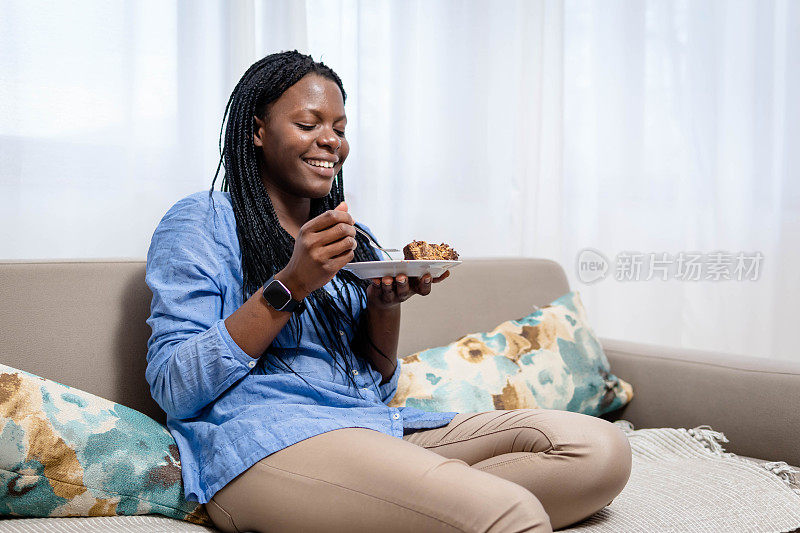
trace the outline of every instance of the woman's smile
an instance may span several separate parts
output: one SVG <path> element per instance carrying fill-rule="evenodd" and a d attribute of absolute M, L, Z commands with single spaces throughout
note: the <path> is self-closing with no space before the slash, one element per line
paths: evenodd
<path fill-rule="evenodd" d="M 301 158 L 305 164 L 306 167 L 310 167 L 310 170 L 321 176 L 328 178 L 332 178 L 336 172 L 336 162 L 322 159 Z"/>

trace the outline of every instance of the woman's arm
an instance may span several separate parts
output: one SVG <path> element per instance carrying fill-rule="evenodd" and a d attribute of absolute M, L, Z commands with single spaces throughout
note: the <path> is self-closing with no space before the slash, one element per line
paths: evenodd
<path fill-rule="evenodd" d="M 262 295 L 263 287 L 255 293 L 238 309 L 225 320 L 226 327 L 231 337 L 240 348 L 252 358 L 257 359 L 265 352 L 291 317 L 292 313 L 279 311 L 268 305 Z M 308 293 L 287 274 L 285 270 L 276 274 L 275 278 L 282 282 L 290 291 L 294 299 L 301 300 L 307 297 Z"/>
<path fill-rule="evenodd" d="M 152 292 L 151 314 L 147 321 L 153 331 L 148 341 L 146 376 L 152 397 L 171 418 L 191 418 L 233 384 L 251 371 L 253 359 L 232 340 L 223 318 L 223 295 L 231 289 L 225 285 L 225 255 L 233 252 L 228 249 L 229 243 L 215 231 L 215 222 L 223 213 L 214 213 L 206 194 L 189 196 L 175 204 L 162 219 L 153 235 L 147 258 L 146 281 Z"/>
<path fill-rule="evenodd" d="M 383 377 L 381 385 L 387 383 L 391 378 L 397 366 L 397 352 L 401 312 L 400 304 L 415 294 L 426 296 L 431 292 L 432 283 L 437 283 L 449 277 L 449 270 L 434 280 L 429 273 L 419 278 L 409 278 L 401 273 L 395 279 L 390 276 L 372 279 L 367 291 L 367 305 L 363 325 L 366 334 L 360 352 Z"/>
<path fill-rule="evenodd" d="M 166 413 L 174 418 L 192 418 L 234 383 L 250 372 L 255 365 L 255 359 L 261 356 L 287 322 L 292 314 L 271 309 L 263 299 L 260 290 L 223 321 L 222 310 L 223 294 L 231 288 L 221 285 L 226 257 L 232 252 L 213 231 L 214 223 L 207 198 L 194 195 L 178 203 L 165 215 L 154 234 L 148 254 L 146 280 L 153 293 L 149 323 L 153 331 L 148 343 L 146 376 L 153 397 Z M 352 259 L 355 242 L 352 216 L 338 209 L 318 216 L 303 226 L 292 257 L 287 267 L 276 275 L 292 292 L 295 298 L 303 298 L 311 291 L 324 285 L 345 264 Z"/>
<path fill-rule="evenodd" d="M 365 333 L 364 343 L 361 352 L 371 364 L 373 368 L 384 377 L 379 385 L 383 385 L 389 381 L 397 365 L 397 352 L 399 337 L 399 328 L 402 308 L 398 307 L 387 309 L 367 308 L 365 312 L 366 317 L 364 321 Z"/>

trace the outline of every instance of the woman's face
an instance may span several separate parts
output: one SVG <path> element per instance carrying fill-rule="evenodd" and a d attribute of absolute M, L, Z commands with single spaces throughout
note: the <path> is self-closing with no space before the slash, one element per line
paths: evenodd
<path fill-rule="evenodd" d="M 339 171 L 349 152 L 349 145 L 344 136 L 346 120 L 342 95 L 335 81 L 315 74 L 310 74 L 303 77 L 267 107 L 266 118 L 255 117 L 254 143 L 263 155 L 262 179 L 268 188 L 268 183 L 288 194 L 304 198 L 320 198 L 329 194 L 335 176 Z"/>

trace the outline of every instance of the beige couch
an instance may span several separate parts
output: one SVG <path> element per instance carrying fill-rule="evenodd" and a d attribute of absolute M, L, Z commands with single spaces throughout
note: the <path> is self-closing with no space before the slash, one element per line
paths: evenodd
<path fill-rule="evenodd" d="M 146 323 L 151 295 L 144 281 L 144 261 L 102 260 L 92 261 L 0 262 L 0 322 L 2 329 L 2 363 L 105 397 L 143 412 L 163 423 L 165 416 L 151 397 L 144 377 L 146 345 L 150 330 Z M 602 338 L 602 343 L 614 373 L 634 385 L 634 401 L 606 419 L 624 418 L 638 427 L 694 427 L 705 423 L 729 437 L 728 451 L 757 459 L 800 464 L 800 363 L 736 356 L 700 351 L 655 346 Z M 543 306 L 571 289 L 561 265 L 546 259 L 468 259 L 427 297 L 415 297 L 404 304 L 399 353 L 403 356 L 423 348 L 445 344 L 469 332 L 486 330 L 503 321 L 528 315 L 534 305 Z M 587 310 L 590 323 L 593 317 L 592 309 Z M 28 520 L 13 520 L 20 525 Z"/>

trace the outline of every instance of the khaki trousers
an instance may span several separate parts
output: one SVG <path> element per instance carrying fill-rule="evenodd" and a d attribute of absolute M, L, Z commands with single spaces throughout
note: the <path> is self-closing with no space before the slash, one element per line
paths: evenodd
<path fill-rule="evenodd" d="M 631 451 L 626 435 L 616 426 L 600 418 L 560 410 L 525 409 L 458 414 L 446 427 L 409 432 L 401 439 L 363 428 L 349 428 L 332 431 L 304 440 L 264 458 L 217 492 L 206 507 L 213 521 L 224 532 L 455 532 L 549 532 L 581 521 L 609 504 L 623 490 L 631 471 Z"/>

